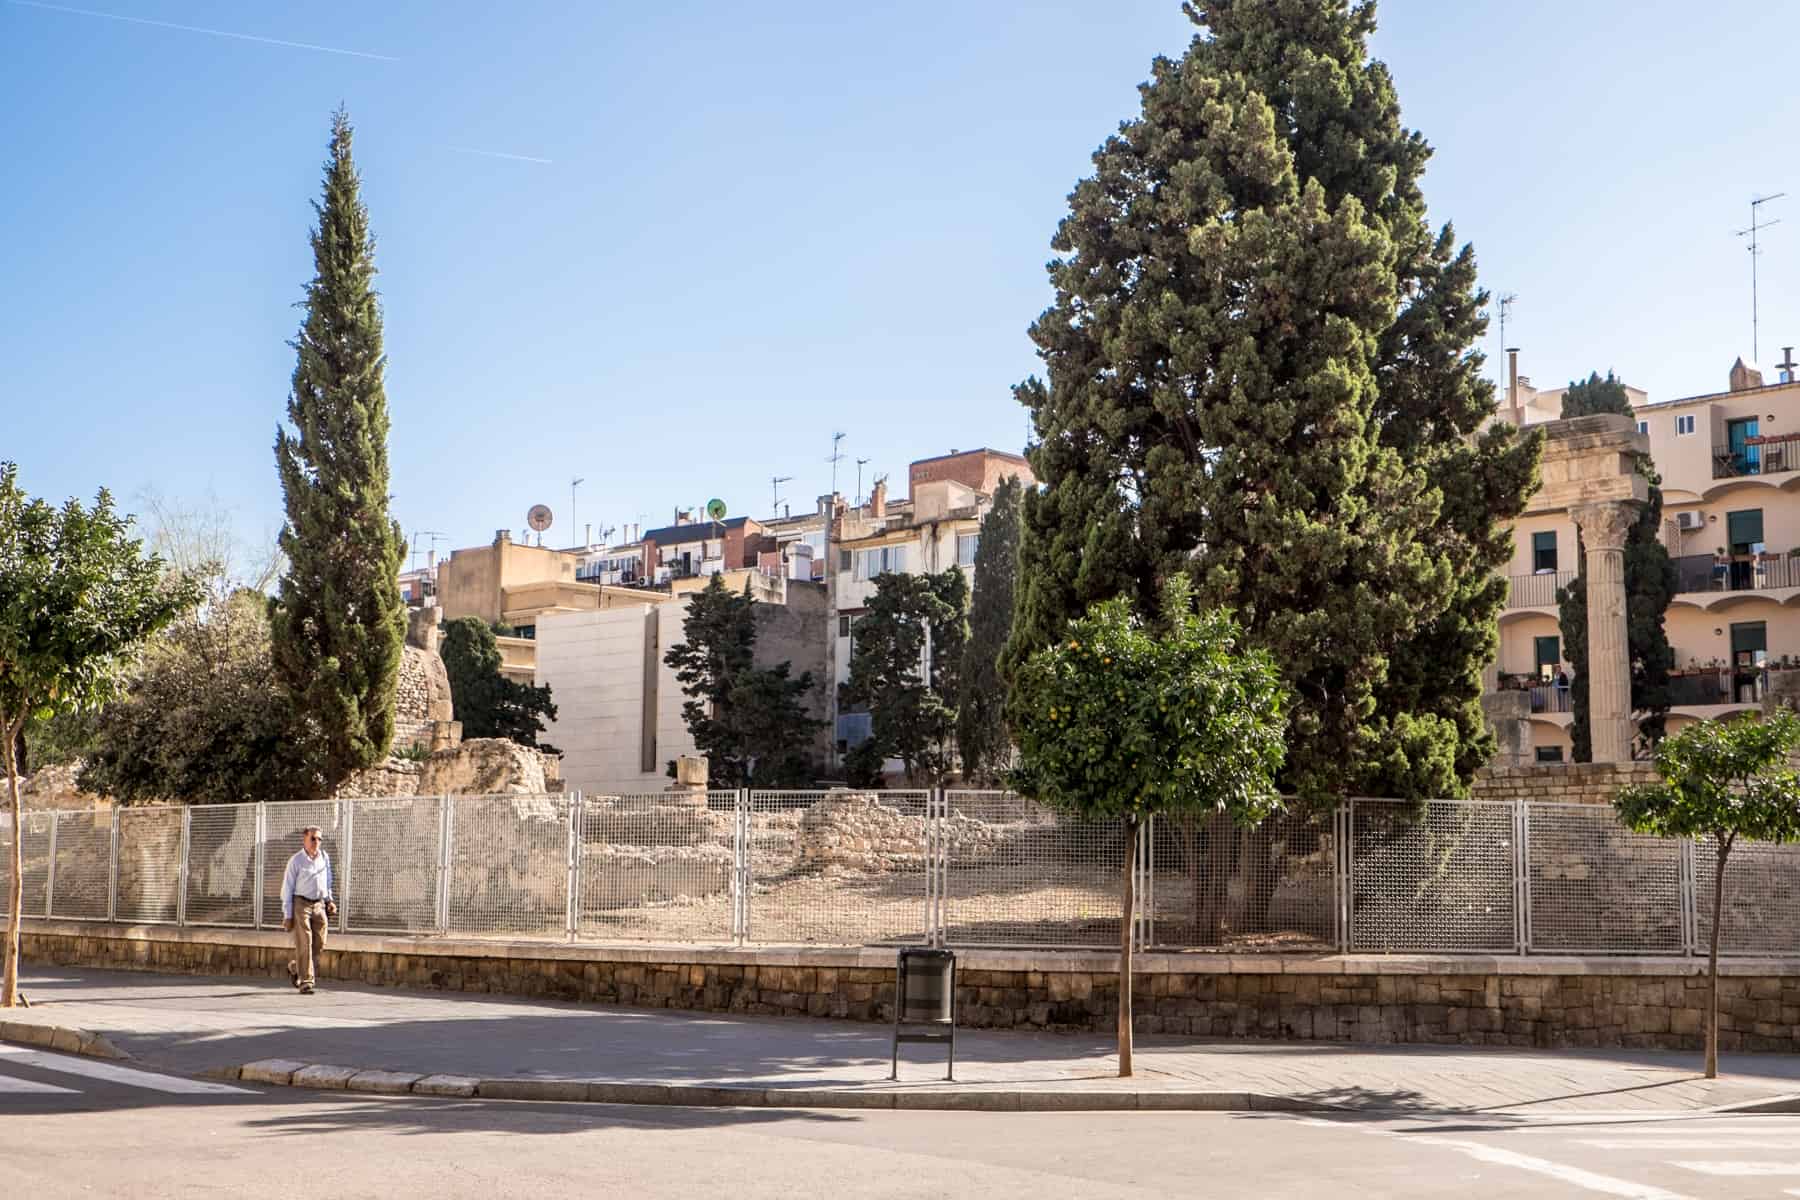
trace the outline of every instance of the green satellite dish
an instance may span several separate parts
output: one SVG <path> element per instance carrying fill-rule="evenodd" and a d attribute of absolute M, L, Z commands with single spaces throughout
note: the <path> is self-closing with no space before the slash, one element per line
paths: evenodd
<path fill-rule="evenodd" d="M 726 517 L 728 509 L 725 503 L 716 497 L 707 502 L 705 510 L 709 518 L 715 521 L 721 521 Z"/>

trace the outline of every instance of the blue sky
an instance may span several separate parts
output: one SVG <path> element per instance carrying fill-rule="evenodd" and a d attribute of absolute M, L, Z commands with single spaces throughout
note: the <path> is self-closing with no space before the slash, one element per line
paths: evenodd
<path fill-rule="evenodd" d="M 309 3 L 95 0 L 57 8 L 0 0 L 0 148 L 9 167 L 0 203 L 0 458 L 18 459 L 27 489 L 56 499 L 107 485 L 126 500 L 148 487 L 181 502 L 216 496 L 249 541 L 272 536 L 282 511 L 270 446 L 284 406 L 329 112 L 341 99 L 352 110 L 386 309 L 395 514 L 407 531 L 442 530 L 440 548 L 481 544 L 543 501 L 557 512 L 556 542 L 585 525 L 660 524 L 674 508 L 721 496 L 734 514 L 767 514 L 774 475 L 797 510 L 830 487 L 831 433 L 846 432 L 840 491 L 919 457 L 981 445 L 1018 450 L 1028 425 L 1009 388 L 1037 366 L 1025 329 L 1050 299 L 1042 267 L 1068 192 L 1097 144 L 1132 112 L 1152 55 L 1180 53 L 1192 31 L 1175 0 L 1003 3 Z M 1488 288 L 1519 294 L 1508 335 L 1540 385 L 1609 367 L 1661 399 L 1722 388 L 1733 356 L 1749 353 L 1749 259 L 1739 238 L 1752 194 L 1785 191 L 1761 261 L 1762 359 L 1800 338 L 1800 180 L 1793 177 L 1789 30 L 1753 2 L 1387 0 L 1374 49 L 1395 71 L 1406 119 L 1437 147 L 1426 185 L 1434 216 L 1474 242 Z M 584 476 L 571 530 L 572 477 Z"/>

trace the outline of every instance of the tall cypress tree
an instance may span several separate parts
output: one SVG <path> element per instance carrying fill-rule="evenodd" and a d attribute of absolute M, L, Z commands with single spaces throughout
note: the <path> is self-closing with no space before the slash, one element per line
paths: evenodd
<path fill-rule="evenodd" d="M 1044 490 L 1026 497 L 1017 620 L 1006 658 L 1009 670 L 1095 601 L 1123 593 L 1152 620 L 1161 578 L 1185 570 L 1201 604 L 1236 608 L 1252 642 L 1273 652 L 1294 691 L 1286 785 L 1319 802 L 1352 790 L 1413 797 L 1459 793 L 1493 748 L 1479 705 L 1481 668 L 1495 652 L 1508 526 L 1536 484 L 1537 441 L 1504 426 L 1480 432 L 1496 407 L 1473 344 L 1486 326 L 1471 250 L 1429 227 L 1419 181 L 1430 149 L 1403 126 L 1387 68 L 1366 56 L 1375 6 L 1337 0 L 1201 0 L 1186 9 L 1202 30 L 1180 60 L 1156 59 L 1139 114 L 1095 152 L 1095 175 L 1077 184 L 1049 266 L 1057 300 L 1031 329 L 1048 373 L 1017 388 L 1037 434 L 1029 453 Z"/>
<path fill-rule="evenodd" d="M 335 790 L 351 773 L 383 759 L 391 743 L 395 717 L 395 693 L 406 628 L 405 608 L 396 581 L 405 546 L 400 527 L 389 517 L 388 411 L 383 380 L 385 365 L 381 314 L 374 288 L 373 241 L 352 155 L 352 130 L 344 110 L 334 114 L 321 203 L 315 202 L 317 224 L 311 236 L 316 273 L 306 290 L 306 317 L 293 344 L 298 356 L 286 413 L 295 431 L 278 426 L 275 453 L 285 498 L 286 520 L 278 541 L 289 565 L 270 608 L 273 659 L 284 688 L 312 726 L 310 754 L 321 795 Z"/>
<path fill-rule="evenodd" d="M 1671 697 L 1669 678 L 1675 655 L 1666 635 L 1665 613 L 1679 587 L 1679 572 L 1659 538 L 1663 505 L 1660 475 L 1648 453 L 1636 455 L 1635 470 L 1647 480 L 1649 497 L 1627 537 L 1624 560 L 1632 710 L 1637 719 L 1639 748 L 1647 750 L 1663 739 Z M 1585 548 L 1577 534 L 1577 579 L 1558 593 L 1560 629 L 1564 656 L 1573 670 L 1570 689 L 1572 758 L 1576 762 L 1592 761 L 1592 733 L 1588 683 Z M 1604 413 L 1632 414 L 1626 387 L 1610 373 L 1603 380 L 1595 371 L 1586 381 L 1572 382 L 1564 394 L 1561 415 L 1564 419 Z"/>
<path fill-rule="evenodd" d="M 969 633 L 962 672 L 962 695 L 957 717 L 957 745 L 965 781 L 995 783 L 1008 758 L 1011 740 L 1005 718 L 1004 691 L 998 663 L 1011 632 L 1021 526 L 1022 485 L 1015 475 L 1002 481 L 995 491 L 990 510 L 982 520 L 975 562 Z"/>

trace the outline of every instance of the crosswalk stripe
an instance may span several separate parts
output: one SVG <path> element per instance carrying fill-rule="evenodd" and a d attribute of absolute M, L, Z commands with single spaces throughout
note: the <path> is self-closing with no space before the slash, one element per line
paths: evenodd
<path fill-rule="evenodd" d="M 1673 1165 L 1695 1172 L 1721 1176 L 1731 1176 L 1736 1177 L 1800 1175 L 1800 1162 L 1737 1162 L 1715 1161 L 1676 1161 Z"/>
<path fill-rule="evenodd" d="M 49 1071 L 119 1083 L 165 1093 L 193 1095 L 248 1094 L 247 1090 L 219 1083 L 156 1074 L 89 1059 L 56 1055 L 9 1045 L 0 1045 L 0 1055 L 5 1055 L 5 1060 Z"/>
<path fill-rule="evenodd" d="M 23 1079 L 0 1075 L 0 1094 L 73 1094 L 76 1090 L 33 1080 Z"/>
<path fill-rule="evenodd" d="M 1415 1140 L 1410 1143 L 1442 1146 L 1454 1149 L 1476 1160 L 1546 1175 L 1573 1186 L 1603 1194 L 1624 1197 L 1630 1200 L 1684 1200 L 1680 1193 L 1616 1178 L 1548 1160 L 1462 1139 L 1427 1136 Z"/>

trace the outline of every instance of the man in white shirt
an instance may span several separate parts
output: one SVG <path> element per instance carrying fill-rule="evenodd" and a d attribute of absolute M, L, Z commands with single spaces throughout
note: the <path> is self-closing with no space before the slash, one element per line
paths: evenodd
<path fill-rule="evenodd" d="M 338 910 L 333 896 L 330 860 L 322 848 L 322 832 L 318 826 L 310 826 L 302 831 L 302 849 L 291 857 L 285 870 L 281 893 L 283 910 L 283 929 L 294 931 L 296 958 L 288 962 L 289 978 L 302 994 L 312 994 L 315 990 L 317 961 L 327 942 L 330 920 Z"/>

